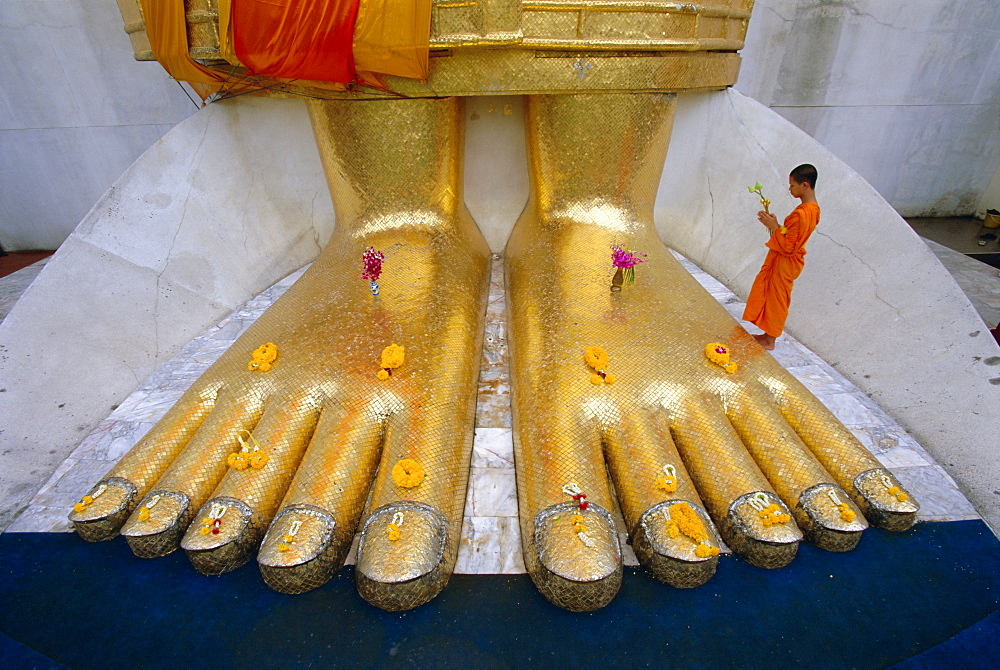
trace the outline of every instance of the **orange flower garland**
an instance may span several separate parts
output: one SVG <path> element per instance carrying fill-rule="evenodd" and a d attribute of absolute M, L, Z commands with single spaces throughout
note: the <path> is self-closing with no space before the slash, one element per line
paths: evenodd
<path fill-rule="evenodd" d="M 600 347 L 593 346 L 586 349 L 584 355 L 584 359 L 587 365 L 594 369 L 595 373 L 591 375 L 591 383 L 595 385 L 599 385 L 603 383 L 614 384 L 616 379 L 613 374 L 606 372 L 609 360 L 607 352 Z"/>
<path fill-rule="evenodd" d="M 256 349 L 251 355 L 251 360 L 248 364 L 248 370 L 253 371 L 267 372 L 271 369 L 278 355 L 278 351 L 275 343 L 267 342 Z"/>
<path fill-rule="evenodd" d="M 420 485 L 425 479 L 425 472 L 418 462 L 409 458 L 398 461 L 392 468 L 392 478 L 396 485 L 402 488 L 414 488 Z"/>
<path fill-rule="evenodd" d="M 734 362 L 730 362 L 730 352 L 727 346 L 720 343 L 714 342 L 706 345 L 705 350 L 706 357 L 712 362 L 721 367 L 729 374 L 735 373 L 739 366 Z"/>

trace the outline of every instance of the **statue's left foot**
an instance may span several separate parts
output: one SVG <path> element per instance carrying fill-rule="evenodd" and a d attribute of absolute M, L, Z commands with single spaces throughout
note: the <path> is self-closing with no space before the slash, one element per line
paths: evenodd
<path fill-rule="evenodd" d="M 669 136 L 673 102 L 667 95 L 582 95 L 531 97 L 528 108 L 528 145 L 532 167 L 532 196 L 507 245 L 506 261 L 517 478 L 525 563 L 537 586 L 552 602 L 571 610 L 590 610 L 610 602 L 621 580 L 620 553 L 611 513 L 617 498 L 636 557 L 657 577 L 676 586 L 698 586 L 713 575 L 721 544 L 709 516 L 731 549 L 757 567 L 778 568 L 793 560 L 802 535 L 828 551 L 849 551 L 867 526 L 862 511 L 873 521 L 898 530 L 911 522 L 917 508 L 900 486 L 835 418 L 749 336 L 691 277 L 662 245 L 652 224 L 652 200 Z M 631 249 L 646 256 L 634 269 L 636 282 L 622 286 L 610 262 L 615 246 L 620 260 Z"/>

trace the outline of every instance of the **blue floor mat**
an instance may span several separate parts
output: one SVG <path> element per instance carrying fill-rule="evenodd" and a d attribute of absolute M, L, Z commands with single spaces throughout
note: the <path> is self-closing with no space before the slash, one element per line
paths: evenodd
<path fill-rule="evenodd" d="M 294 597 L 267 589 L 253 563 L 220 578 L 196 574 L 181 551 L 152 561 L 135 558 L 122 539 L 91 545 L 69 534 L 0 534 L 0 633 L 0 667 L 255 667 L 518 667 L 556 664 L 568 668 L 606 665 L 670 667 L 886 667 L 946 647 L 959 632 L 967 636 L 958 667 L 988 667 L 976 654 L 990 654 L 991 616 L 1000 609 L 1000 543 L 981 521 L 923 524 L 901 535 L 870 529 L 854 552 L 834 555 L 804 544 L 792 565 L 772 572 L 756 568 L 735 557 L 722 557 L 716 577 L 702 588 L 681 591 L 659 583 L 637 569 L 627 569 L 622 590 L 611 605 L 593 614 L 573 614 L 552 606 L 537 593 L 527 576 L 455 576 L 440 597 L 409 613 L 387 613 L 367 605 L 354 590 L 352 568 L 316 591 Z"/>

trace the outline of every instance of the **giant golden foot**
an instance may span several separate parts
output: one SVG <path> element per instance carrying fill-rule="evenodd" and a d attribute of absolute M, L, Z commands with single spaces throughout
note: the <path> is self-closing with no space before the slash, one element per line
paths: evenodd
<path fill-rule="evenodd" d="M 70 516 L 81 538 L 103 540 L 122 533 L 138 556 L 156 557 L 182 546 L 198 571 L 217 575 L 242 565 L 260 548 L 257 559 L 265 581 L 282 592 L 301 592 L 321 585 L 341 567 L 360 523 L 364 519 L 356 573 L 359 591 L 372 603 L 391 611 L 417 606 L 435 596 L 448 580 L 455 563 L 465 501 L 489 271 L 489 249 L 464 206 L 462 195 L 463 108 L 457 100 L 310 102 L 310 113 L 336 208 L 337 224 L 333 238 L 310 270 L 205 373 L 154 428 L 98 484 Z M 377 290 L 361 277 L 363 252 L 371 246 L 385 255 Z M 403 346 L 402 362 L 382 358 L 384 347 Z M 268 350 L 254 351 L 272 342 L 278 357 L 270 364 Z"/>
<path fill-rule="evenodd" d="M 900 485 L 825 408 L 763 350 L 672 258 L 652 226 L 653 203 L 671 130 L 674 99 L 669 95 L 624 94 L 532 97 L 526 118 L 532 195 L 506 246 L 506 260 L 517 481 L 524 561 L 539 590 L 556 605 L 579 611 L 602 607 L 614 597 L 621 580 L 621 551 L 612 514 L 615 495 L 639 560 L 661 580 L 683 588 L 701 584 L 714 574 L 719 545 L 709 514 L 729 546 L 749 562 L 765 568 L 782 567 L 793 558 L 802 535 L 832 552 L 852 549 L 867 526 L 864 518 L 893 530 L 911 525 L 917 508 Z M 613 292 L 612 245 L 649 255 L 635 270 L 635 282 Z M 706 356 L 708 343 L 721 343 L 739 369 L 730 373 Z"/>

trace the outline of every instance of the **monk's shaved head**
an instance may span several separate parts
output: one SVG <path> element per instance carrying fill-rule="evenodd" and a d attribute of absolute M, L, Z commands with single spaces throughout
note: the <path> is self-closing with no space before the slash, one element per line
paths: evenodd
<path fill-rule="evenodd" d="M 798 183 L 808 183 L 814 190 L 816 186 L 817 170 L 812 164 L 802 164 L 793 169 L 790 174 L 790 177 Z"/>

